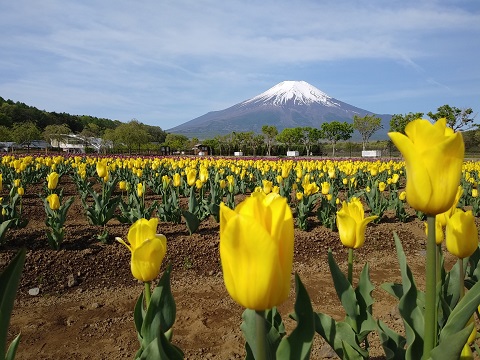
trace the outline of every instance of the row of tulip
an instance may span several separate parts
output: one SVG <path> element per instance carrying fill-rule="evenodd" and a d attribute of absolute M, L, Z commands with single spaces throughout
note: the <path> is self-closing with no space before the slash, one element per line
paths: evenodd
<path fill-rule="evenodd" d="M 248 193 L 260 189 L 267 194 L 273 192 L 287 198 L 289 205 L 295 210 L 297 227 L 306 231 L 309 225 L 308 218 L 315 214 L 322 225 L 336 230 L 336 213 L 343 200 L 349 200 L 354 197 L 362 199 L 369 209 L 376 222 L 382 221 L 382 217 L 387 210 L 393 211 L 398 221 L 406 221 L 409 215 L 405 208 L 405 164 L 400 161 L 324 160 L 193 158 L 148 158 L 35 156 L 16 157 L 8 155 L 3 157 L 0 166 L 0 190 L 5 195 L 0 198 L 2 226 L 0 230 L 0 244 L 8 227 L 24 227 L 28 221 L 22 214 L 22 196 L 34 184 L 43 184 L 43 191 L 39 195 L 45 203 L 47 237 L 51 248 L 60 248 L 64 235 L 63 227 L 73 199 L 63 200 L 60 178 L 70 176 L 76 185 L 89 222 L 100 227 L 98 239 L 107 242 L 108 234 L 105 226 L 111 219 L 116 218 L 123 223 L 131 224 L 141 218 L 156 216 L 162 221 L 180 223 L 183 218 L 190 233 L 195 232 L 201 221 L 211 216 L 219 221 L 219 207 L 222 202 L 233 209 L 236 195 Z M 470 206 L 474 215 L 480 214 L 480 199 L 477 186 L 480 180 L 480 162 L 464 162 L 462 171 L 461 186 L 463 190 L 458 201 L 459 207 Z M 152 201 L 146 201 L 145 196 L 148 191 L 158 196 Z M 181 205 L 181 198 L 188 198 L 188 204 Z M 420 211 L 416 213 L 422 219 L 426 216 Z M 421 192 L 417 196 L 427 196 Z"/>
<path fill-rule="evenodd" d="M 73 162 L 69 165 L 80 170 L 73 175 L 79 189 L 84 189 L 82 199 L 89 212 L 89 219 L 101 224 L 108 217 L 101 208 L 112 199 L 111 190 L 118 185 L 113 179 L 119 177 L 118 187 L 127 192 L 136 183 L 136 201 L 143 199 L 146 183 L 156 178 L 162 179 L 147 186 L 163 196 L 186 196 L 193 205 L 206 196 L 224 198 L 224 188 L 231 194 L 252 191 L 251 195 L 239 204 L 219 201 L 218 218 L 220 225 L 220 257 L 226 289 L 235 302 L 246 308 L 241 328 L 246 340 L 246 359 L 307 359 L 310 355 L 314 333 L 320 334 L 342 359 L 365 359 L 369 357 L 368 335 L 374 330 L 379 334 L 387 359 L 473 359 L 471 347 L 476 335 L 473 315 L 480 305 L 480 251 L 478 245 L 478 234 L 473 213 L 459 208 L 465 206 L 470 196 L 474 200 L 478 174 L 475 162 L 463 164 L 464 148 L 462 136 L 447 128 L 445 118 L 433 124 L 425 120 L 412 121 L 406 128 L 406 135 L 395 133 L 388 134 L 404 156 L 407 176 L 405 195 L 398 194 L 404 175 L 403 164 L 398 162 L 372 163 L 348 161 L 342 163 L 305 161 L 261 162 L 250 160 L 245 164 L 222 159 L 224 166 L 219 167 L 216 160 L 181 159 L 174 162 L 165 160 L 151 160 L 151 166 L 141 166 L 143 159 L 128 160 L 138 161 L 140 166 L 116 166 L 116 160 L 100 159 Z M 381 288 L 399 300 L 399 310 L 405 328 L 401 335 L 373 316 L 373 286 L 366 263 L 354 287 L 353 274 L 353 250 L 363 245 L 367 224 L 380 218 L 375 206 L 382 204 L 387 187 L 389 192 L 406 198 L 409 205 L 427 220 L 426 291 L 417 288 L 399 239 L 394 234 L 402 278 L 402 284 L 384 283 Z M 277 307 L 288 297 L 293 263 L 294 219 L 291 208 L 296 204 L 298 225 L 302 206 L 308 214 L 311 198 L 317 196 L 342 207 L 333 211 L 341 242 L 348 248 L 348 274 L 343 274 L 330 251 L 328 258 L 334 285 L 346 314 L 344 321 L 337 321 L 326 314 L 314 312 L 309 296 L 298 275 L 295 276 L 296 296 L 292 317 L 298 324 L 288 336 Z M 131 270 L 134 277 L 144 282 L 145 287 L 135 306 L 134 321 L 141 347 L 134 358 L 143 359 L 183 359 L 183 352 L 171 342 L 175 318 L 175 304 L 170 287 L 170 269 L 166 269 L 152 293 L 151 282 L 157 278 L 167 249 L 167 239 L 156 232 L 159 219 L 141 217 L 135 221 L 128 232 L 127 241 L 117 238 L 131 253 Z M 56 197 L 59 173 L 50 167 L 45 190 L 45 202 L 52 208 L 60 207 Z M 446 249 L 459 259 L 450 272 L 444 267 L 442 245 L 445 226 Z M 91 187 L 87 176 L 101 178 L 102 192 L 98 195 Z M 366 217 L 359 193 L 370 208 L 371 215 Z M 189 211 L 192 218 L 201 214 L 194 205 Z M 95 200 L 95 207 L 85 199 L 89 193 Z M 10 189 L 19 196 L 20 182 Z M 131 173 L 138 177 L 136 182 L 131 182 Z"/>

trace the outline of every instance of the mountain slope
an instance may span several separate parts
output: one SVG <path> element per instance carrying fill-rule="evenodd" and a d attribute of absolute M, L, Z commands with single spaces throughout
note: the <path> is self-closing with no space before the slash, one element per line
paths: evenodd
<path fill-rule="evenodd" d="M 354 115 L 364 116 L 373 112 L 358 108 L 331 97 L 315 87 L 303 81 L 284 81 L 256 96 L 226 109 L 218 111 L 213 111 L 168 130 L 167 132 L 185 135 L 190 138 L 195 137 L 202 139 L 211 138 L 217 135 L 225 135 L 234 131 L 238 132 L 253 131 L 260 134 L 263 125 L 275 125 L 280 133 L 284 128 L 303 127 L 314 127 L 319 128 L 323 122 L 340 121 L 352 122 Z M 375 134 L 379 138 L 385 138 L 391 115 L 377 115 L 382 118 L 384 129 Z"/>

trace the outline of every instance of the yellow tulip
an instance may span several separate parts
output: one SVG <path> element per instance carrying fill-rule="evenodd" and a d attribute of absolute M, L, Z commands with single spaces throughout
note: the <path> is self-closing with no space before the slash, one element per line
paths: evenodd
<path fill-rule="evenodd" d="M 478 190 L 474 188 L 473 190 L 472 188 L 472 196 L 473 198 L 477 198 L 478 196 Z"/>
<path fill-rule="evenodd" d="M 96 163 L 96 169 L 97 175 L 101 178 L 105 178 L 103 177 L 107 176 L 107 168 L 106 163 L 100 161 Z"/>
<path fill-rule="evenodd" d="M 436 244 L 439 245 L 443 242 L 444 236 L 444 232 L 442 224 L 439 220 L 437 215 L 435 223 L 435 235 L 436 239 L 435 240 Z M 425 228 L 425 233 L 428 237 L 428 223 L 426 222 L 424 222 Z"/>
<path fill-rule="evenodd" d="M 163 175 L 162 178 L 162 186 L 164 190 L 168 188 L 168 187 L 171 182 L 171 178 L 167 175 Z"/>
<path fill-rule="evenodd" d="M 144 193 L 144 188 L 142 183 L 138 183 L 137 186 L 137 193 L 138 197 L 142 197 Z"/>
<path fill-rule="evenodd" d="M 224 179 L 222 179 L 219 181 L 219 185 L 221 189 L 224 189 L 225 188 L 227 183 L 226 182 Z"/>
<path fill-rule="evenodd" d="M 293 260 L 294 226 L 292 214 L 285 198 L 273 193 L 266 195 L 261 192 L 255 192 L 232 210 L 222 203 L 220 205 L 220 255 L 225 285 L 231 297 L 238 303 L 247 308 L 257 310 L 265 310 L 281 304 L 289 296 Z"/>
<path fill-rule="evenodd" d="M 478 232 L 475 223 L 475 218 L 471 211 L 464 211 L 457 209 L 451 217 L 447 218 L 446 235 L 446 246 L 448 251 L 455 256 L 462 259 L 470 256 L 474 253 L 478 246 Z"/>
<path fill-rule="evenodd" d="M 384 183 L 383 181 L 379 183 L 378 186 L 380 192 L 384 192 L 386 188 L 386 186 L 385 181 Z"/>
<path fill-rule="evenodd" d="M 296 192 L 296 197 L 298 201 L 302 200 L 303 198 L 303 193 L 301 192 Z"/>
<path fill-rule="evenodd" d="M 343 202 L 342 207 L 337 213 L 337 223 L 340 239 L 344 246 L 355 249 L 360 247 L 363 245 L 365 238 L 365 230 L 368 223 L 379 217 L 377 216 L 371 216 L 364 219 L 364 209 L 362 204 L 358 198 L 352 198 L 350 202 Z"/>
<path fill-rule="evenodd" d="M 403 191 L 399 194 L 399 198 L 402 202 L 403 201 L 406 199 L 406 193 L 407 192 Z"/>
<path fill-rule="evenodd" d="M 311 183 L 304 185 L 304 194 L 305 196 L 309 196 L 315 194 L 320 190 L 318 186 L 314 181 L 313 183 Z"/>
<path fill-rule="evenodd" d="M 126 182 L 127 181 L 119 181 L 118 186 L 121 191 L 125 191 L 127 187 Z"/>
<path fill-rule="evenodd" d="M 263 187 L 263 191 L 266 193 L 264 194 L 268 194 L 272 191 L 273 183 L 271 181 L 264 179 L 262 181 Z"/>
<path fill-rule="evenodd" d="M 396 173 L 392 175 L 391 181 L 394 185 L 395 184 L 397 183 L 400 177 L 401 176 L 397 173 Z"/>
<path fill-rule="evenodd" d="M 189 186 L 194 186 L 196 182 L 197 169 L 189 169 L 186 174 L 187 176 L 187 182 Z"/>
<path fill-rule="evenodd" d="M 144 282 L 149 282 L 156 278 L 160 271 L 161 264 L 166 253 L 167 248 L 166 237 L 161 234 L 156 234 L 158 222 L 158 218 L 153 218 L 149 220 L 143 219 L 137 220 L 130 228 L 128 234 L 128 244 L 120 238 L 115 239 L 124 245 L 131 251 L 131 270 L 132 274 L 135 278 Z"/>
<path fill-rule="evenodd" d="M 195 185 L 198 190 L 202 188 L 203 184 L 203 182 L 199 179 L 198 178 L 195 182 Z"/>
<path fill-rule="evenodd" d="M 336 178 L 336 173 L 334 168 L 329 168 L 328 170 L 328 174 L 329 178 L 334 179 Z"/>
<path fill-rule="evenodd" d="M 49 190 L 54 190 L 57 186 L 59 178 L 59 174 L 55 172 L 51 172 L 51 173 L 47 175 L 47 186 Z"/>
<path fill-rule="evenodd" d="M 46 199 L 48 203 L 51 210 L 58 210 L 60 206 L 60 203 L 59 198 L 57 194 L 53 193 L 53 194 L 48 195 Z"/>
<path fill-rule="evenodd" d="M 23 196 L 24 194 L 24 188 L 22 187 L 18 187 L 17 190 L 17 192 L 19 196 Z"/>
<path fill-rule="evenodd" d="M 322 182 L 321 187 L 321 191 L 322 195 L 328 195 L 330 190 L 330 183 L 328 182 Z"/>
<path fill-rule="evenodd" d="M 447 219 L 456 211 L 458 203 L 461 197 L 463 192 L 463 188 L 460 186 L 458 186 L 457 191 L 454 202 L 450 208 L 447 211 L 437 215 L 436 217 L 436 221 L 439 221 L 443 227 L 445 227 L 447 223 Z"/>
<path fill-rule="evenodd" d="M 0 191 L 4 190 L 3 189 L 3 176 L 0 172 Z"/>
<path fill-rule="evenodd" d="M 179 173 L 175 173 L 173 176 L 173 183 L 174 187 L 179 187 L 181 184 L 181 175 Z"/>
<path fill-rule="evenodd" d="M 15 179 L 14 182 L 14 186 L 16 187 L 20 187 L 21 181 L 20 179 Z"/>
<path fill-rule="evenodd" d="M 441 119 L 432 125 L 428 120 L 419 119 L 411 122 L 405 128 L 406 135 L 392 131 L 388 134 L 405 159 L 406 164 L 407 180 L 406 190 L 408 203 L 415 209 L 430 215 L 440 214 L 448 210 L 453 204 L 460 180 L 465 148 L 461 133 L 454 133 L 452 129 L 446 127 L 446 119 Z"/>

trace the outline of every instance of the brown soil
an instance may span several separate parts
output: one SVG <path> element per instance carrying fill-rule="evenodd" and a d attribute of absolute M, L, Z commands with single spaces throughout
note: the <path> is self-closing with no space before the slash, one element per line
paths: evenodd
<path fill-rule="evenodd" d="M 66 226 L 66 240 L 62 250 L 55 251 L 48 248 L 45 232 L 45 217 L 42 200 L 36 195 L 40 189 L 28 188 L 23 203 L 24 214 L 30 220 L 26 228 L 9 230 L 7 243 L 0 248 L 0 271 L 21 247 L 27 247 L 27 255 L 20 287 L 11 320 L 9 340 L 19 332 L 22 336 L 16 359 L 109 359 L 132 358 L 139 346 L 133 322 L 133 307 L 143 288 L 131 275 L 129 265 L 129 251 L 113 239 L 117 236 L 125 238 L 129 227 L 112 220 L 108 225 L 110 244 L 103 244 L 95 240 L 100 228 L 88 225 L 81 202 L 76 200 L 70 209 Z M 212 218 L 202 223 L 197 233 L 190 236 L 185 224 L 160 223 L 159 230 L 168 238 L 168 252 L 163 264 L 172 264 L 172 287 L 177 307 L 173 342 L 184 351 L 186 359 L 230 359 L 245 358 L 244 341 L 240 329 L 242 308 L 230 299 L 224 287 L 218 251 L 219 226 Z M 401 281 L 392 232 L 398 233 L 419 287 L 424 288 L 425 244 L 424 226 L 413 214 L 407 224 L 399 223 L 387 214 L 379 224 L 368 224 L 365 246 L 355 251 L 355 277 L 368 260 L 372 280 L 376 287 L 374 291 L 374 315 L 398 331 L 403 327 L 396 308 L 396 301 L 378 287 L 385 281 Z M 312 217 L 310 231 L 295 230 L 294 272 L 299 274 L 309 293 L 315 311 L 326 313 L 338 319 L 343 318 L 344 314 L 334 289 L 327 263 L 327 252 L 330 247 L 339 265 L 346 271 L 346 251 L 339 242 L 338 234 L 323 227 Z M 320 337 L 316 334 L 311 359 L 320 359 L 335 356 Z M 289 334 L 295 325 L 287 316 L 293 310 L 294 294 L 292 273 L 291 297 L 280 308 Z M 382 359 L 384 354 L 376 334 L 371 334 L 371 358 Z M 64 196 L 76 195 L 76 188 L 66 180 Z M 39 295 L 29 295 L 29 290 L 39 287 Z"/>

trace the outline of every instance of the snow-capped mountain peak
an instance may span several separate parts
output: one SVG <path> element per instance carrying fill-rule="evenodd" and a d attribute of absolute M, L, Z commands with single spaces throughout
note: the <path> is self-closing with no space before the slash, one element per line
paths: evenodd
<path fill-rule="evenodd" d="M 313 103 L 318 103 L 326 106 L 339 107 L 341 104 L 335 103 L 333 98 L 305 81 L 283 81 L 264 92 L 250 99 L 243 102 L 243 104 L 256 103 L 261 102 L 278 106 L 283 105 L 290 101 L 297 105 L 309 105 Z"/>

